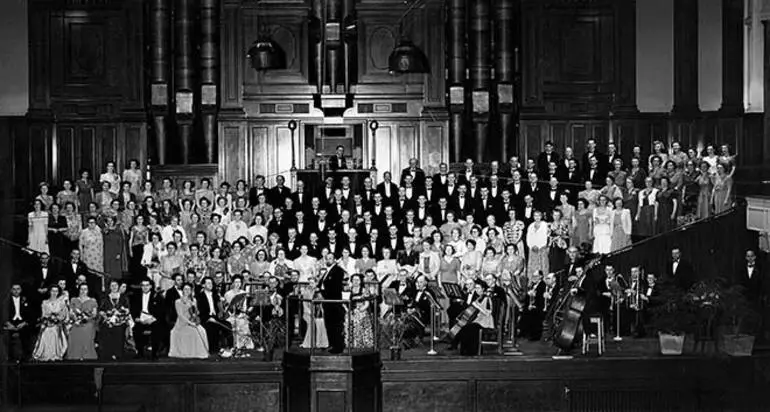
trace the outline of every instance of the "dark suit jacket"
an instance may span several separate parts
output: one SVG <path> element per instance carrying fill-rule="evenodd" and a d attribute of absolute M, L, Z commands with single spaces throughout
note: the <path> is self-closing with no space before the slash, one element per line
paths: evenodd
<path fill-rule="evenodd" d="M 174 286 L 166 291 L 163 297 L 165 317 L 167 324 L 172 325 L 174 324 L 177 318 L 177 314 L 175 308 L 175 302 L 181 297 L 181 293 Z"/>
<path fill-rule="evenodd" d="M 425 177 L 425 173 L 422 169 L 418 167 L 415 171 L 415 175 L 413 179 L 413 185 L 416 187 L 424 187 Z M 404 181 L 406 176 L 411 175 L 411 168 L 406 168 L 402 170 L 400 181 L 400 183 L 403 187 Z"/>
<path fill-rule="evenodd" d="M 20 298 L 20 311 L 19 315 L 21 316 L 23 322 L 27 322 L 30 326 L 34 326 L 35 320 L 35 308 L 32 303 L 26 296 L 22 295 Z M 12 321 L 15 316 L 15 309 L 11 295 L 8 295 L 6 299 L 7 299 L 6 304 L 8 310 L 7 315 L 7 320 Z"/>
<path fill-rule="evenodd" d="M 152 291 L 150 293 L 150 298 L 148 304 L 148 313 L 153 316 L 160 322 L 164 322 L 164 305 L 156 292 Z M 132 318 L 136 319 L 140 317 L 142 309 L 142 294 L 140 291 L 138 294 L 134 295 L 130 307 Z"/>
<path fill-rule="evenodd" d="M 80 275 L 85 275 L 87 278 L 90 274 L 89 269 L 85 263 L 84 264 L 82 260 L 78 262 L 76 270 L 73 271 L 71 262 L 63 263 L 60 271 L 59 272 L 60 276 L 62 276 L 66 279 L 68 284 L 74 284 L 75 279 Z"/>
<path fill-rule="evenodd" d="M 312 195 L 306 191 L 302 191 L 302 198 L 300 201 L 300 193 L 296 192 L 293 192 L 290 197 L 292 198 L 295 208 L 306 212 L 311 209 L 311 205 Z"/>
<path fill-rule="evenodd" d="M 413 298 L 411 302 L 410 307 L 419 310 L 419 317 L 422 322 L 426 325 L 430 325 L 431 319 L 430 317 L 431 313 L 431 303 L 430 298 L 426 295 L 429 295 L 435 299 L 435 297 L 433 293 L 430 289 L 426 288 L 421 294 L 420 291 L 414 290 L 411 291 Z"/>
<path fill-rule="evenodd" d="M 252 187 L 249 191 L 249 202 L 250 206 L 254 206 L 257 204 L 258 200 L 259 194 L 264 193 L 266 196 L 268 201 L 270 201 L 269 197 L 269 193 L 268 189 L 265 188 L 259 189 L 256 187 Z"/>
<path fill-rule="evenodd" d="M 377 190 L 382 196 L 384 204 L 393 204 L 398 197 L 398 186 L 392 182 L 389 184 L 390 190 L 390 197 L 386 197 L 386 182 L 382 182 L 377 185 Z"/>
<path fill-rule="evenodd" d="M 345 275 L 345 271 L 337 265 L 334 265 L 327 273 L 325 277 L 320 280 L 320 282 L 323 287 L 323 295 L 325 299 L 338 300 L 342 298 L 343 282 Z"/>
<path fill-rule="evenodd" d="M 333 155 L 333 156 L 329 158 L 329 166 L 330 170 L 334 171 L 342 169 L 347 169 L 345 158 L 344 156 L 340 157 L 336 156 L 338 155 Z"/>
<path fill-rule="evenodd" d="M 547 175 L 549 162 L 547 156 L 546 152 L 541 152 L 538 157 L 537 161 L 538 175 L 543 176 Z M 560 157 L 555 151 L 551 153 L 551 161 L 556 163 L 558 168 Z"/>
<path fill-rule="evenodd" d="M 765 274 L 760 266 L 755 264 L 751 278 L 748 277 L 748 267 L 744 264 L 737 273 L 736 283 L 744 287 L 747 300 L 753 304 L 759 304 L 762 297 L 766 292 L 764 289 L 766 287 L 764 278 Z"/>
<path fill-rule="evenodd" d="M 208 300 L 205 295 L 205 291 L 202 290 L 196 297 L 199 313 L 201 324 L 203 324 L 208 321 L 208 319 L 212 318 L 211 312 Z M 217 317 L 223 312 L 220 297 L 216 288 L 212 292 L 212 299 L 215 306 L 214 311 Z"/>
<path fill-rule="evenodd" d="M 668 261 L 666 269 L 666 279 L 674 282 L 675 285 L 682 290 L 686 291 L 697 281 L 694 277 L 694 272 L 692 266 L 687 262 L 681 259 L 680 260 L 675 274 L 673 271 L 673 261 Z"/>
<path fill-rule="evenodd" d="M 37 294 L 37 289 L 50 287 L 52 285 L 57 283 L 59 275 L 58 271 L 52 266 L 54 265 L 49 264 L 47 277 L 43 279 L 42 267 L 38 267 L 33 274 L 32 282 L 30 286 L 35 289 L 34 293 Z"/>
<path fill-rule="evenodd" d="M 278 207 L 282 207 L 285 203 L 285 199 L 291 197 L 292 194 L 290 189 L 285 186 L 281 187 L 275 186 L 269 190 L 269 197 L 271 204 Z"/>

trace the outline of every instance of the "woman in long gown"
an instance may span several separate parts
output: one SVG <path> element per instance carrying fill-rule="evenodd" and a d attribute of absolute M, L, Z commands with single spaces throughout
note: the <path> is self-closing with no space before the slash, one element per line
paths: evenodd
<path fill-rule="evenodd" d="M 131 184 L 130 188 L 130 192 L 136 196 L 138 196 L 142 188 L 141 186 L 142 178 L 143 178 L 141 169 L 138 160 L 132 159 L 129 162 L 129 168 L 124 170 L 122 177 L 123 182 L 127 182 Z"/>
<path fill-rule="evenodd" d="M 716 168 L 717 172 L 714 178 L 714 186 L 712 192 L 712 201 L 714 208 L 714 213 L 717 214 L 721 213 L 729 209 L 732 205 L 732 201 L 733 181 L 731 176 L 726 173 L 725 165 L 719 163 Z"/>
<path fill-rule="evenodd" d="M 66 300 L 61 298 L 61 288 L 57 285 L 52 285 L 49 289 L 49 297 L 42 304 L 42 319 L 39 336 L 33 351 L 32 359 L 39 361 L 53 361 L 62 360 L 67 350 L 67 338 L 64 323 L 68 316 L 68 310 Z"/>
<path fill-rule="evenodd" d="M 373 327 L 372 316 L 370 312 L 370 301 L 366 300 L 369 296 L 369 290 L 363 286 L 364 279 L 362 274 L 355 274 L 350 277 L 351 284 L 350 291 L 351 306 L 346 316 L 345 329 L 347 346 L 352 349 L 372 349 L 374 345 Z"/>
<path fill-rule="evenodd" d="M 69 338 L 66 359 L 71 360 L 92 360 L 97 359 L 97 354 L 95 348 L 95 337 L 96 333 L 95 322 L 97 314 L 98 305 L 95 299 L 91 298 L 88 294 L 89 292 L 88 285 L 84 283 L 78 286 L 78 296 L 70 299 L 70 320 L 73 324 L 69 332 Z"/>
<path fill-rule="evenodd" d="M 82 231 L 82 218 L 75 207 L 73 203 L 67 203 L 64 208 L 64 214 L 67 224 L 67 230 L 65 233 L 65 250 L 70 252 L 74 249 L 79 248 L 79 238 Z"/>
<path fill-rule="evenodd" d="M 570 231 L 571 224 L 563 218 L 562 213 L 559 209 L 555 209 L 552 213 L 553 220 L 549 225 L 549 272 L 556 272 L 562 269 L 566 263 L 566 249 L 569 247 Z"/>
<path fill-rule="evenodd" d="M 303 302 L 303 319 L 307 325 L 307 330 L 303 341 L 300 346 L 303 348 L 311 348 L 311 347 L 323 349 L 329 346 L 328 338 L 323 313 L 323 305 L 319 303 L 315 303 L 308 301 L 314 299 L 324 299 L 318 287 L 316 276 L 311 276 L 308 280 L 308 285 L 302 291 L 303 298 L 307 300 Z"/>
<path fill-rule="evenodd" d="M 145 224 L 145 218 L 143 214 L 138 214 L 135 219 L 135 223 L 130 229 L 128 253 L 130 257 L 129 270 L 134 277 L 141 279 L 146 276 L 146 268 L 142 265 L 142 261 L 145 245 L 149 243 L 149 230 Z"/>
<path fill-rule="evenodd" d="M 608 198 L 602 195 L 599 199 L 599 204 L 593 211 L 593 231 L 594 237 L 593 252 L 600 254 L 607 254 L 611 252 L 611 245 L 613 226 L 613 217 L 608 202 Z"/>
<path fill-rule="evenodd" d="M 40 182 L 39 187 L 40 193 L 33 200 L 38 200 L 42 202 L 43 206 L 43 210 L 49 209 L 52 204 L 55 203 L 55 199 L 49 192 L 50 188 L 47 182 Z"/>
<path fill-rule="evenodd" d="M 533 214 L 533 221 L 527 229 L 526 242 L 529 249 L 529 253 L 527 269 L 527 276 L 531 279 L 533 275 L 539 271 L 543 273 L 549 273 L 549 261 L 548 257 L 549 251 L 548 247 L 549 231 L 548 224 L 542 220 L 542 212 L 536 210 Z"/>
<path fill-rule="evenodd" d="M 127 323 L 130 318 L 129 303 L 127 296 L 121 293 L 119 281 L 112 279 L 109 285 L 109 293 L 102 298 L 99 307 L 99 313 L 101 320 L 98 336 L 99 348 L 99 357 L 103 360 L 117 360 L 124 357 L 124 353 Z"/>
<path fill-rule="evenodd" d="M 660 181 L 660 189 L 658 192 L 658 217 L 657 221 L 658 229 L 658 233 L 665 233 L 675 228 L 677 222 L 676 218 L 679 210 L 679 204 L 677 192 L 672 188 L 670 187 L 670 183 L 667 177 L 663 177 Z"/>
<path fill-rule="evenodd" d="M 87 217 L 87 227 L 81 233 L 79 244 L 82 261 L 91 269 L 100 272 L 104 272 L 104 248 L 102 231 L 97 225 L 97 220 L 93 217 Z"/>
<path fill-rule="evenodd" d="M 72 183 L 69 179 L 65 179 L 62 184 L 63 188 L 58 194 L 57 192 L 56 201 L 60 206 L 63 206 L 70 202 L 76 205 L 78 204 L 78 196 L 73 187 Z"/>
<path fill-rule="evenodd" d="M 638 236 L 643 237 L 647 237 L 654 236 L 657 232 L 657 228 L 656 223 L 658 219 L 658 192 L 657 188 L 653 187 L 653 178 L 648 176 L 645 180 L 645 187 L 639 193 L 638 209 L 635 218 L 638 230 Z"/>
<path fill-rule="evenodd" d="M 239 274 L 233 276 L 231 289 L 225 293 L 225 301 L 229 315 L 228 322 L 232 325 L 233 341 L 233 345 L 234 349 L 254 349 L 255 346 L 251 334 L 249 314 L 249 299 L 247 293 L 243 288 L 243 277 Z"/>
<path fill-rule="evenodd" d="M 638 194 L 639 190 L 635 187 L 634 182 L 631 178 L 627 178 L 623 192 L 622 205 L 623 208 L 629 210 L 630 214 L 632 227 L 631 231 L 632 237 L 637 235 L 638 230 L 636 221 L 634 218 L 637 213 L 639 202 L 639 198 Z"/>
<path fill-rule="evenodd" d="M 52 204 L 49 210 L 48 235 L 48 244 L 51 255 L 65 260 L 69 255 L 71 251 L 66 248 L 68 242 L 65 235 L 68 229 L 67 220 L 60 212 L 60 204 Z"/>
<path fill-rule="evenodd" d="M 696 215 L 698 219 L 704 219 L 709 217 L 712 213 L 711 205 L 712 183 L 712 178 L 709 172 L 709 164 L 703 161 L 700 165 L 700 174 L 696 177 L 695 181 L 699 188 L 696 209 Z"/>
<path fill-rule="evenodd" d="M 88 205 L 94 201 L 95 194 L 94 193 L 94 183 L 90 176 L 90 172 L 83 168 L 80 172 L 81 178 L 75 182 L 77 197 L 78 195 L 78 209 L 80 212 L 84 212 L 88 210 Z"/>
<path fill-rule="evenodd" d="M 121 227 L 117 225 L 117 220 L 113 217 L 108 217 L 106 225 L 103 235 L 104 253 L 104 259 L 105 273 L 113 279 L 122 279 L 124 272 L 128 269 L 126 251 L 126 245 L 125 234 Z"/>
<path fill-rule="evenodd" d="M 28 214 L 28 248 L 39 253 L 49 253 L 48 238 L 48 233 L 49 215 L 44 209 L 43 201 L 36 199 L 33 204 L 33 211 Z"/>
<path fill-rule="evenodd" d="M 593 245 L 593 240 L 591 228 L 592 220 L 592 216 L 588 201 L 586 199 L 580 198 L 577 202 L 577 209 L 575 215 L 575 227 L 573 233 L 573 237 L 572 244 L 577 247 L 581 247 L 585 244 Z"/>
<path fill-rule="evenodd" d="M 523 257 L 522 257 L 518 248 L 515 244 L 506 244 L 505 254 L 501 261 L 500 268 L 501 266 L 501 278 L 505 280 L 510 280 L 517 279 L 522 276 L 525 268 L 525 262 Z"/>
<path fill-rule="evenodd" d="M 632 227 L 631 210 L 624 208 L 624 200 L 621 198 L 616 198 L 614 202 L 615 207 L 612 213 L 613 217 L 613 228 L 611 244 L 611 250 L 613 251 L 621 249 L 631 244 Z"/>
<path fill-rule="evenodd" d="M 175 308 L 177 315 L 177 319 L 175 324 L 170 333 L 170 344 L 169 357 L 176 358 L 192 358 L 205 359 L 209 357 L 209 351 L 207 335 L 205 330 L 200 324 L 200 320 L 196 299 L 192 296 L 193 286 L 185 282 L 182 289 L 182 296 L 175 301 Z"/>

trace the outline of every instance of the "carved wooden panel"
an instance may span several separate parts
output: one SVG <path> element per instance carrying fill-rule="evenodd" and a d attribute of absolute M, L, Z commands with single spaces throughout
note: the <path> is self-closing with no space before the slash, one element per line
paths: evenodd
<path fill-rule="evenodd" d="M 228 182 L 232 181 L 233 183 L 239 178 L 244 177 L 245 171 L 245 166 L 248 164 L 244 129 L 238 124 L 228 123 L 220 125 L 219 140 L 219 169 L 221 178 Z"/>
<path fill-rule="evenodd" d="M 383 412 L 410 412 L 414 411 L 431 412 L 462 412 L 472 410 L 468 404 L 469 397 L 468 384 L 464 381 L 433 381 L 419 382 L 414 381 L 410 382 L 383 382 Z"/>
<path fill-rule="evenodd" d="M 181 412 L 190 410 L 185 404 L 185 389 L 183 384 L 158 384 L 152 385 L 130 384 L 110 385 L 110 384 L 105 385 L 103 395 L 105 399 L 109 399 L 110 405 L 105 407 L 106 410 L 112 407 L 116 407 L 122 405 L 136 405 L 143 410 L 149 412 Z"/>
<path fill-rule="evenodd" d="M 557 380 L 548 382 L 526 381 L 476 381 L 475 412 L 523 411 L 555 411 L 564 409 L 564 386 L 562 382 Z"/>
<path fill-rule="evenodd" d="M 424 132 L 420 144 L 420 155 L 418 158 L 420 161 L 420 166 L 429 174 L 433 174 L 438 173 L 438 165 L 443 162 L 448 162 L 448 129 L 445 124 L 435 123 L 424 125 Z"/>
<path fill-rule="evenodd" d="M 606 112 L 612 103 L 617 86 L 615 71 L 618 57 L 615 52 L 617 48 L 616 23 L 616 8 L 622 6 L 609 2 L 588 2 L 584 4 L 575 4 L 571 2 L 555 2 L 546 3 L 527 1 L 523 7 L 523 37 L 522 44 L 523 66 L 524 106 L 536 111 L 545 110 L 556 113 Z"/>
<path fill-rule="evenodd" d="M 216 412 L 221 411 L 244 412 L 280 412 L 281 408 L 280 401 L 280 384 L 276 383 L 228 383 L 227 385 L 217 384 L 198 384 L 194 386 L 195 396 L 195 412 Z"/>

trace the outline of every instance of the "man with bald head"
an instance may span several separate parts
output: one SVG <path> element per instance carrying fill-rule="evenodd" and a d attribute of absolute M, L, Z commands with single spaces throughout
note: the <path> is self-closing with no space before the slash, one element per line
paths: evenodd
<path fill-rule="evenodd" d="M 415 158 L 411 158 L 409 161 L 409 166 L 402 170 L 400 181 L 400 185 L 404 186 L 406 177 L 411 175 L 412 179 L 412 185 L 417 188 L 421 188 L 424 187 L 425 177 L 425 173 L 419 166 L 418 160 Z"/>

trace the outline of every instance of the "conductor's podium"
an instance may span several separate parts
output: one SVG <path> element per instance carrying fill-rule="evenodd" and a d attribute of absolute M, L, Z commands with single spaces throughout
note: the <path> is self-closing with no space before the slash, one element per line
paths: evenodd
<path fill-rule="evenodd" d="M 284 354 L 283 362 L 284 378 L 284 403 L 286 412 L 376 412 L 381 410 L 381 370 L 382 364 L 379 352 L 353 352 L 343 355 L 328 355 L 320 351 L 314 353 L 289 351 Z"/>

